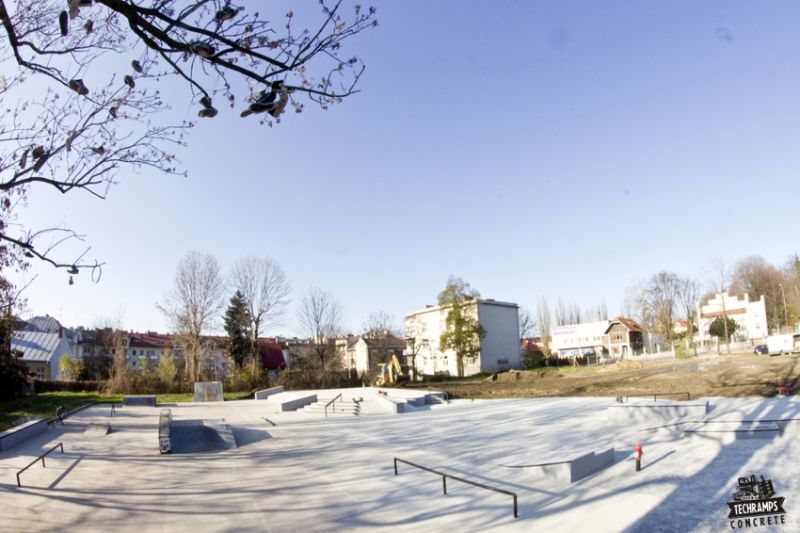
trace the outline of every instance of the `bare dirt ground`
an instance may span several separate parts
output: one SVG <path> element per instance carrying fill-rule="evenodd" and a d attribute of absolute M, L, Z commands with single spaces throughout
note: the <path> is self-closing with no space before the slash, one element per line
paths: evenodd
<path fill-rule="evenodd" d="M 692 398 L 707 396 L 739 397 L 744 396 L 775 396 L 777 386 L 790 385 L 796 388 L 800 385 L 800 356 L 757 356 L 750 354 L 717 355 L 664 362 L 645 362 L 627 361 L 612 365 L 584 368 L 561 367 L 499 374 L 495 380 L 489 379 L 441 382 L 427 385 L 445 391 L 453 398 L 505 398 L 561 396 L 629 396 L 676 393 L 672 399 L 681 399 L 680 393 L 688 392 Z"/>

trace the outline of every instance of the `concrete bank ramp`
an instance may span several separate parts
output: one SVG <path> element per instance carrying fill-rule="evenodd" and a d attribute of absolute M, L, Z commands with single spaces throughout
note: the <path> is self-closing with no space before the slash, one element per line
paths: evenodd
<path fill-rule="evenodd" d="M 506 467 L 520 469 L 534 477 L 540 477 L 552 479 L 564 483 L 572 483 L 597 472 L 613 464 L 615 451 L 613 447 L 599 452 L 591 451 L 578 453 L 561 460 L 527 464 L 502 464 Z"/>
<path fill-rule="evenodd" d="M 123 397 L 123 406 L 145 406 L 156 407 L 156 395 L 128 395 Z"/>
<path fill-rule="evenodd" d="M 170 435 L 171 443 L 171 453 L 183 453 L 216 452 L 238 447 L 230 426 L 221 419 L 212 419 L 208 420 L 172 420 Z"/>
<path fill-rule="evenodd" d="M 98 437 L 107 435 L 111 432 L 111 428 L 110 424 L 106 423 L 90 423 L 85 430 L 84 434 L 91 436 Z"/>

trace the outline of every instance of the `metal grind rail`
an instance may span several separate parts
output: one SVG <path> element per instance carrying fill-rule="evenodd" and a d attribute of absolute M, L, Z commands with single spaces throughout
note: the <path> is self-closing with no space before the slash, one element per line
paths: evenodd
<path fill-rule="evenodd" d="M 398 462 L 404 463 L 411 466 L 442 476 L 442 480 L 443 494 L 447 495 L 447 478 L 448 478 L 491 491 L 508 495 L 513 497 L 513 507 L 514 517 L 518 518 L 518 498 L 516 493 L 507 490 L 501 489 L 443 472 L 427 467 L 405 460 L 395 457 L 394 459 L 394 469 L 395 475 L 398 475 Z"/>
<path fill-rule="evenodd" d="M 45 456 L 46 456 L 55 450 L 60 447 L 60 450 L 63 455 L 64 451 L 63 448 L 63 444 L 61 441 L 46 452 L 35 459 L 29 464 L 16 473 L 18 487 L 21 487 L 20 475 L 25 471 L 36 463 L 40 460 L 42 461 L 42 467 L 45 468 Z"/>
<path fill-rule="evenodd" d="M 332 407 L 335 411 L 335 407 L 334 403 L 337 399 L 341 400 L 342 399 L 342 395 L 340 392 L 338 395 L 328 402 L 325 406 L 325 418 L 329 417 L 328 416 L 328 407 L 330 406 L 334 406 Z"/>
<path fill-rule="evenodd" d="M 674 396 L 681 396 L 686 395 L 686 401 L 691 401 L 690 392 L 675 392 L 671 393 L 664 393 L 648 394 L 644 394 L 624 397 L 627 404 L 631 398 L 636 398 L 653 397 L 653 401 L 657 401 L 657 397 Z"/>

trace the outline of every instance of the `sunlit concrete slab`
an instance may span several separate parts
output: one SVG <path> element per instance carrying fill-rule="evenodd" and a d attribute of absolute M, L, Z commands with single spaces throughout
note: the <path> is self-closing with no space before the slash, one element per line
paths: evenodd
<path fill-rule="evenodd" d="M 108 406 L 93 406 L 68 418 L 64 427 L 51 428 L 14 449 L 0 453 L 0 530 L 9 531 L 279 531 L 622 531 L 729 531 L 727 504 L 738 477 L 756 475 L 772 480 L 777 494 L 789 503 L 800 500 L 800 421 L 800 403 L 792 398 L 709 399 L 714 408 L 708 419 L 723 422 L 783 420 L 783 431 L 772 439 L 729 440 L 713 434 L 691 436 L 608 423 L 606 398 L 552 398 L 487 401 L 453 401 L 436 409 L 401 414 L 313 420 L 298 412 L 269 414 L 276 427 L 264 421 L 264 400 L 170 405 L 174 421 L 225 419 L 238 446 L 208 453 L 160 454 L 156 442 L 160 410 L 142 406 L 126 406 L 111 419 Z M 601 452 L 614 447 L 614 462 L 574 483 L 534 477 L 503 464 L 532 464 L 556 456 L 590 450 Z M 444 495 L 441 476 L 407 466 L 394 473 L 394 457 L 518 494 L 519 517 L 513 517 L 511 497 L 470 485 L 449 481 Z M 37 463 L 23 474 L 23 487 L 16 487 L 16 472 L 59 441 L 66 452 L 50 454 L 44 467 Z M 112 422 L 114 431 L 99 439 L 85 434 L 88 424 Z M 635 443 L 645 448 L 641 471 L 635 472 L 632 454 Z M 772 531 L 797 531 L 797 513 L 789 512 L 786 525 Z"/>

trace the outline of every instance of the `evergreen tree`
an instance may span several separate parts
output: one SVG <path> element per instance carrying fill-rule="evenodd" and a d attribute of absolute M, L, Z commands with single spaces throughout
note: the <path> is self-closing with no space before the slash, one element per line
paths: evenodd
<path fill-rule="evenodd" d="M 728 338 L 738 329 L 738 324 L 732 319 L 728 317 L 725 318 L 721 317 L 716 317 L 709 327 L 709 334 L 716 337 L 720 338 L 720 340 L 727 342 L 731 339 Z M 726 321 L 727 323 L 727 329 L 726 326 Z"/>
<path fill-rule="evenodd" d="M 230 300 L 224 319 L 224 327 L 229 337 L 228 352 L 230 356 L 234 361 L 237 368 L 241 368 L 245 358 L 251 352 L 250 335 L 250 325 L 251 321 L 246 300 L 242 292 L 237 290 Z"/>

